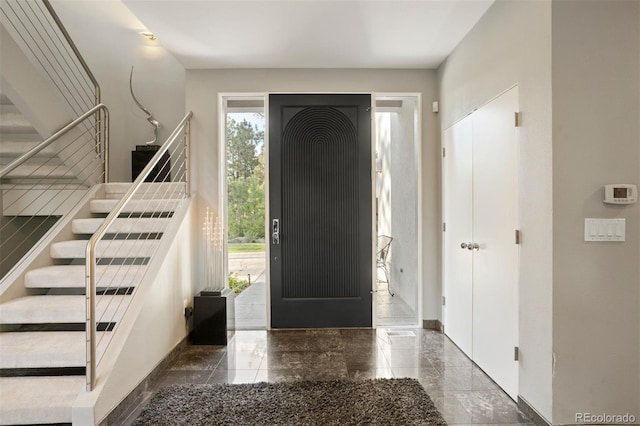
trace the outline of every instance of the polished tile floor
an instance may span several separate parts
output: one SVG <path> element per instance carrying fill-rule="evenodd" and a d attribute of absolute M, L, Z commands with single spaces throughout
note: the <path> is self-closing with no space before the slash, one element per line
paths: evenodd
<path fill-rule="evenodd" d="M 176 359 L 116 423 L 130 425 L 156 390 L 166 385 L 177 383 L 240 383 L 289 381 L 306 379 L 317 380 L 348 378 L 356 380 L 374 378 L 411 377 L 419 380 L 449 424 L 531 424 L 529 419 L 517 409 L 516 404 L 505 394 L 444 335 L 435 331 L 419 329 L 380 329 L 374 330 L 365 329 L 273 331 L 237 331 L 227 346 L 187 346 Z"/>
<path fill-rule="evenodd" d="M 375 306 L 374 304 L 376 324 L 379 327 L 406 326 L 416 326 L 418 323 L 418 317 L 416 311 L 404 301 L 399 294 L 391 295 L 388 291 L 386 282 L 379 281 L 377 284 L 377 291 L 375 294 Z"/>
<path fill-rule="evenodd" d="M 251 279 L 252 285 L 236 296 L 235 301 L 235 328 L 239 330 L 265 330 L 267 326 L 267 320 L 265 262 L 265 253 L 235 253 L 229 254 L 229 272 L 234 274 L 239 278 L 247 280 Z M 380 269 L 376 271 L 380 280 L 375 295 L 375 311 L 376 325 L 380 327 L 403 326 L 414 326 L 418 324 L 418 315 L 415 309 L 411 306 L 397 293 L 393 298 L 388 292 L 386 283 Z"/>

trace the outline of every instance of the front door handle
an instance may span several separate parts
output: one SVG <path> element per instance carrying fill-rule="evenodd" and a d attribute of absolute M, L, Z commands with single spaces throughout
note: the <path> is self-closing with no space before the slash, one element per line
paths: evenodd
<path fill-rule="evenodd" d="M 279 219 L 273 219 L 272 224 L 272 244 L 275 245 L 279 245 L 280 243 L 280 228 Z"/>

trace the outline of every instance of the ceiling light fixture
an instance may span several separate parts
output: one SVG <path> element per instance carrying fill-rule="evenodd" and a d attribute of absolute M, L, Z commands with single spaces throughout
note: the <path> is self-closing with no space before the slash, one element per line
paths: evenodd
<path fill-rule="evenodd" d="M 153 41 L 157 39 L 157 38 L 153 33 L 146 31 L 141 31 L 143 32 L 139 32 L 139 34 L 147 38 L 148 40 Z"/>

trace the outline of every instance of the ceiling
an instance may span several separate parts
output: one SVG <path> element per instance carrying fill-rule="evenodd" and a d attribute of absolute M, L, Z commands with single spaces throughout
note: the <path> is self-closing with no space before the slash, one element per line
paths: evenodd
<path fill-rule="evenodd" d="M 459 43 L 485 12 L 494 0 L 253 0 L 122 0 L 125 4 L 158 39 L 188 69 L 206 68 L 436 68 Z"/>

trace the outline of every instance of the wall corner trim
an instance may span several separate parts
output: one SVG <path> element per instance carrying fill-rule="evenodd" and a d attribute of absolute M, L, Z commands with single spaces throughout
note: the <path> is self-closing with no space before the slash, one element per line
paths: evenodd
<path fill-rule="evenodd" d="M 434 319 L 436 320 L 423 320 L 423 329 L 435 330 L 440 332 L 444 332 L 444 328 L 443 325 L 440 320 Z"/>

